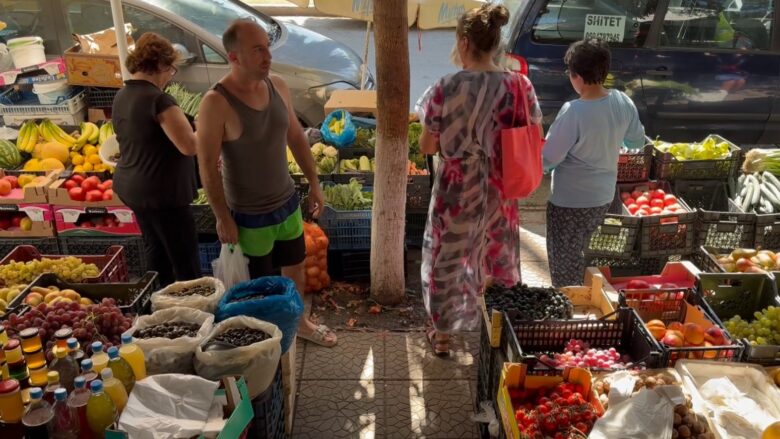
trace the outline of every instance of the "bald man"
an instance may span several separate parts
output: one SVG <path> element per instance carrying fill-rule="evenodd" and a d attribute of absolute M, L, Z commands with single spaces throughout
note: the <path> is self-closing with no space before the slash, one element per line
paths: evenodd
<path fill-rule="evenodd" d="M 308 208 L 315 217 L 319 215 L 324 200 L 308 141 L 292 107 L 289 90 L 282 78 L 270 74 L 271 56 L 268 34 L 254 20 L 238 20 L 230 25 L 223 36 L 223 44 L 228 55 L 231 71 L 204 96 L 199 112 L 197 136 L 197 147 L 201 179 L 217 221 L 217 232 L 222 243 L 238 244 L 249 259 L 250 276 L 254 278 L 273 275 L 281 268 L 281 275 L 293 279 L 301 295 L 305 289 L 305 249 L 302 214 L 294 183 L 288 172 L 286 149 L 288 145 L 294 157 L 310 184 Z M 299 326 L 298 336 L 321 345 L 331 347 L 337 343 L 336 334 L 324 325 L 314 325 L 306 313 Z M 221 179 L 217 163 L 222 156 L 222 174 Z"/>

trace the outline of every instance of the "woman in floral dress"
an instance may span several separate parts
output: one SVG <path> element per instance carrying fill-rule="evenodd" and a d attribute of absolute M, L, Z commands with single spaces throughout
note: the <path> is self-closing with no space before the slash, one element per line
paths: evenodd
<path fill-rule="evenodd" d="M 439 166 L 436 173 L 423 244 L 422 283 L 425 304 L 432 322 L 428 337 L 436 355 L 449 354 L 449 335 L 456 332 L 476 330 L 480 318 L 477 300 L 489 276 L 496 284 L 513 285 L 519 281 L 519 215 L 517 201 L 504 200 L 501 164 L 501 129 L 528 124 L 523 105 L 515 105 L 516 90 L 523 86 L 533 120 L 538 123 L 542 117 L 531 83 L 525 76 L 503 70 L 493 62 L 499 44 L 501 27 L 508 22 L 509 14 L 504 6 L 487 4 L 461 15 L 456 30 L 456 45 L 453 51 L 453 61 L 464 70 L 442 78 L 432 87 L 423 101 L 424 127 L 420 142 L 422 151 L 427 154 L 439 154 Z"/>

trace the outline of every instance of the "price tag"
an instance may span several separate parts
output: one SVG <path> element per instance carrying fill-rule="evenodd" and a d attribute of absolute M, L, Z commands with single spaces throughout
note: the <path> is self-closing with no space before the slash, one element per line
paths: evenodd
<path fill-rule="evenodd" d="M 120 223 L 132 223 L 133 221 L 133 215 L 132 211 L 128 210 L 118 210 L 110 212 L 116 216 Z"/>

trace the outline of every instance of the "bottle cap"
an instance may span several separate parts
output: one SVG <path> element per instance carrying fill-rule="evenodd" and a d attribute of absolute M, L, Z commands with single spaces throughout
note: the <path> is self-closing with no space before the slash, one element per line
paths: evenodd
<path fill-rule="evenodd" d="M 109 348 L 107 352 L 110 359 L 118 358 L 119 356 L 119 351 L 117 347 L 113 346 Z"/>
<path fill-rule="evenodd" d="M 65 358 L 68 354 L 68 350 L 63 348 L 60 348 L 55 346 L 54 348 L 53 346 L 53 351 L 56 357 L 59 359 Z"/>
<path fill-rule="evenodd" d="M 11 393 L 17 391 L 20 387 L 20 382 L 14 379 L 10 379 L 8 380 L 0 380 L 0 394 L 4 394 Z"/>
<path fill-rule="evenodd" d="M 103 389 L 103 382 L 100 380 L 96 380 L 91 382 L 91 389 L 93 393 L 97 393 L 102 391 Z"/>
<path fill-rule="evenodd" d="M 78 340 L 75 338 L 69 338 L 67 341 L 67 345 L 68 349 L 73 350 L 77 349 L 79 345 Z"/>
<path fill-rule="evenodd" d="M 122 334 L 121 339 L 121 343 L 124 344 L 129 344 L 133 342 L 133 338 L 131 334 Z"/>
<path fill-rule="evenodd" d="M 55 390 L 55 400 L 58 401 L 65 401 L 67 398 L 67 391 L 66 389 L 61 387 Z"/>
<path fill-rule="evenodd" d="M 59 383 L 60 377 L 59 373 L 56 371 L 49 371 L 47 375 L 48 384 L 55 384 Z"/>
<path fill-rule="evenodd" d="M 73 331 L 69 328 L 63 328 L 58 330 L 54 333 L 54 337 L 59 340 L 65 339 L 66 340 L 70 339 L 72 336 Z"/>
<path fill-rule="evenodd" d="M 33 400 L 37 399 L 41 399 L 43 396 L 43 392 L 41 388 L 39 387 L 34 387 L 30 389 L 30 398 Z"/>
<path fill-rule="evenodd" d="M 93 363 L 91 359 L 85 359 L 81 361 L 82 370 L 85 371 L 91 371 L 93 368 Z"/>
<path fill-rule="evenodd" d="M 86 380 L 84 376 L 79 376 L 74 379 L 74 387 L 80 389 L 81 389 L 85 388 L 86 384 Z"/>
<path fill-rule="evenodd" d="M 101 370 L 101 377 L 104 381 L 109 379 L 112 378 L 113 378 L 113 370 L 107 367 Z"/>
<path fill-rule="evenodd" d="M 37 328 L 27 328 L 19 333 L 20 338 L 25 339 L 27 339 L 35 337 L 39 335 L 39 329 Z"/>
<path fill-rule="evenodd" d="M 92 354 L 94 355 L 98 353 L 103 352 L 103 344 L 100 342 L 95 342 L 91 344 Z"/>

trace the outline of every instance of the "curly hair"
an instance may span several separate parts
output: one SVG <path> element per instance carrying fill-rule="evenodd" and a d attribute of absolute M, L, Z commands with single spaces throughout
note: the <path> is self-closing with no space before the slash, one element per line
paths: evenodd
<path fill-rule="evenodd" d="M 582 78 L 585 84 L 602 84 L 605 82 L 609 72 L 611 61 L 611 55 L 608 44 L 604 41 L 599 39 L 586 39 L 571 44 L 565 54 L 564 61 L 568 69 Z"/>
<path fill-rule="evenodd" d="M 466 37 L 475 48 L 476 54 L 490 54 L 498 48 L 501 37 L 501 28 L 509 22 L 509 12 L 507 8 L 501 5 L 488 3 L 464 13 L 458 20 L 456 30 L 456 34 L 458 38 Z"/>
<path fill-rule="evenodd" d="M 178 58 L 178 54 L 173 47 L 169 40 L 153 32 L 147 32 L 142 35 L 135 44 L 135 49 L 127 56 L 125 65 L 131 74 L 139 72 L 150 74 L 160 73 L 161 67 L 165 68 L 174 64 Z"/>

